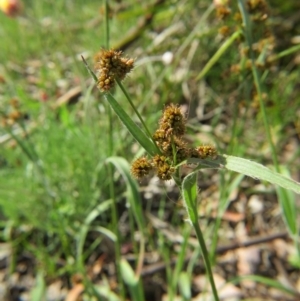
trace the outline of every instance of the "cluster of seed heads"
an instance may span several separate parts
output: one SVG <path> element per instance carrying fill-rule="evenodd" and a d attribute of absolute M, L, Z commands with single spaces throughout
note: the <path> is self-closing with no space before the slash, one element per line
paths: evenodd
<path fill-rule="evenodd" d="M 158 153 L 151 158 L 146 157 L 142 157 L 136 160 L 132 163 L 131 172 L 133 176 L 139 179 L 148 174 L 151 170 L 155 170 L 158 177 L 162 180 L 170 180 L 176 169 L 176 165 L 189 158 L 194 157 L 203 159 L 209 157 L 214 157 L 218 154 L 213 146 L 201 146 L 197 148 L 188 148 L 186 143 L 182 139 L 186 129 L 186 118 L 182 113 L 179 106 L 172 104 L 165 107 L 163 114 L 160 120 L 158 129 L 155 132 L 152 137 L 158 148 Z M 133 68 L 134 64 L 134 60 L 130 58 L 124 58 L 121 51 L 112 50 L 106 50 L 102 49 L 95 57 L 95 66 L 97 78 L 97 86 L 102 92 L 106 92 L 113 88 L 117 80 L 123 80 L 126 76 Z"/>
<path fill-rule="evenodd" d="M 132 163 L 131 172 L 133 176 L 139 179 L 150 173 L 154 169 L 159 179 L 164 180 L 170 180 L 176 169 L 176 165 L 185 160 L 192 157 L 204 159 L 209 157 L 214 158 L 218 155 L 215 147 L 209 145 L 192 148 L 187 147 L 187 143 L 182 140 L 186 130 L 186 119 L 182 113 L 179 106 L 172 104 L 164 109 L 163 114 L 160 120 L 158 129 L 153 133 L 153 139 L 161 152 L 151 158 L 143 157 L 136 160 Z"/>
<path fill-rule="evenodd" d="M 106 92 L 113 88 L 117 79 L 121 81 L 125 78 L 128 73 L 133 69 L 134 65 L 134 60 L 130 58 L 126 58 L 121 56 L 123 52 L 114 50 L 113 49 L 109 50 L 102 49 L 100 52 L 95 55 L 95 66 L 97 78 L 97 86 L 102 92 Z"/>

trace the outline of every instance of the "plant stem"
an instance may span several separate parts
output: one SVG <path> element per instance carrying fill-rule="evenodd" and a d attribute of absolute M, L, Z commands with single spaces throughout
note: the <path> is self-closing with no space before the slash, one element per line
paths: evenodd
<path fill-rule="evenodd" d="M 211 58 L 204 67 L 200 73 L 196 78 L 197 81 L 203 78 L 206 74 L 219 59 L 226 51 L 232 44 L 241 34 L 242 33 L 239 29 L 239 31 L 234 32 L 221 46 L 217 51 Z"/>
<path fill-rule="evenodd" d="M 198 219 L 197 200 L 198 191 L 197 184 L 197 171 L 193 172 L 184 178 L 182 185 L 182 189 L 181 191 L 185 204 L 190 221 L 193 226 L 194 227 L 201 251 L 204 262 L 211 287 L 212 291 L 215 301 L 219 301 L 219 299 L 212 272 L 211 265 L 209 258 L 209 255 L 207 250 L 202 232 L 200 228 Z"/>
<path fill-rule="evenodd" d="M 210 283 L 215 300 L 215 301 L 219 301 L 219 299 L 213 276 L 211 267 L 209 259 L 209 255 L 206 247 L 202 232 L 199 225 L 198 221 L 192 221 L 193 226 L 196 232 L 197 238 L 199 242 L 201 249 L 203 258 Z"/>
<path fill-rule="evenodd" d="M 118 227 L 118 222 L 117 201 L 115 195 L 113 173 L 113 167 L 110 162 L 107 167 L 108 167 L 109 187 L 110 198 L 112 199 L 111 215 L 114 232 L 116 236 L 115 247 L 115 262 L 116 272 L 119 282 L 120 290 L 120 294 L 125 301 L 125 289 L 120 268 L 121 256 L 121 238 L 120 233 Z M 106 101 L 106 107 L 108 114 L 109 127 L 108 134 L 108 155 L 109 157 L 113 155 L 114 144 L 113 141 L 113 117 L 111 108 Z M 108 0 L 104 0 L 105 10 L 105 31 L 106 39 L 105 43 L 106 49 L 109 49 L 110 32 L 109 21 L 109 9 Z"/>
<path fill-rule="evenodd" d="M 244 0 L 239 0 L 239 6 L 240 10 L 243 20 L 245 38 L 249 48 L 249 57 L 250 55 L 252 73 L 257 92 L 259 100 L 260 105 L 260 109 L 262 114 L 264 125 L 267 136 L 268 141 L 271 148 L 272 157 L 275 168 L 278 173 L 280 169 L 276 152 L 275 146 L 272 140 L 269 123 L 267 117 L 265 106 L 262 97 L 262 85 L 258 71 L 255 65 L 255 59 L 252 47 L 252 42 L 251 25 L 249 17 L 246 10 Z"/>

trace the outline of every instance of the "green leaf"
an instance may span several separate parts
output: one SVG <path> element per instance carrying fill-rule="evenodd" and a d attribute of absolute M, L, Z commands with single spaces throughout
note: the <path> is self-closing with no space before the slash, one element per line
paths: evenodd
<path fill-rule="evenodd" d="M 191 300 L 191 289 L 192 285 L 190 279 L 190 277 L 187 272 L 181 272 L 179 276 L 179 282 L 178 282 L 180 293 L 181 291 L 181 295 L 184 299 L 185 300 Z"/>
<path fill-rule="evenodd" d="M 106 162 L 108 162 L 114 165 L 116 169 L 117 169 L 124 179 L 126 184 L 127 190 L 127 198 L 132 209 L 137 223 L 142 234 L 144 231 L 145 227 L 144 223 L 142 210 L 141 205 L 142 202 L 139 191 L 139 188 L 136 181 L 132 178 L 130 171 L 130 166 L 129 164 L 124 158 L 115 156 L 116 157 L 110 157 L 106 159 Z"/>
<path fill-rule="evenodd" d="M 197 208 L 196 203 L 197 205 L 197 172 L 192 172 L 192 173 L 185 177 L 182 184 L 182 192 L 184 203 L 186 207 L 187 212 L 192 223 L 194 223 L 198 220 Z"/>
<path fill-rule="evenodd" d="M 129 287 L 135 287 L 138 283 L 138 279 L 135 274 L 132 268 L 129 264 L 125 259 L 121 259 L 120 266 L 121 273 L 124 281 Z"/>
<path fill-rule="evenodd" d="M 100 215 L 110 208 L 112 202 L 111 200 L 108 200 L 101 202 L 97 207 L 92 210 L 85 219 L 84 223 L 81 227 L 79 232 L 78 233 L 76 238 L 77 240 L 77 264 L 82 264 L 83 260 L 83 250 L 86 237 L 90 228 L 92 222 Z"/>
<path fill-rule="evenodd" d="M 277 289 L 281 291 L 292 295 L 295 296 L 297 295 L 297 292 L 293 289 L 283 285 L 279 281 L 268 278 L 263 276 L 255 275 L 245 275 L 247 276 L 242 276 L 235 278 L 230 281 L 232 283 L 239 283 L 245 280 L 251 280 L 260 283 L 264 284 Z"/>
<path fill-rule="evenodd" d="M 233 156 L 223 155 L 225 159 L 223 163 L 225 168 L 236 172 L 244 174 L 248 176 L 266 181 L 279 186 L 293 191 L 300 194 L 300 183 L 297 182 L 278 173 L 271 170 L 264 166 L 253 161 Z"/>
<path fill-rule="evenodd" d="M 123 109 L 116 100 L 111 94 L 106 94 L 105 96 L 109 102 L 111 106 L 114 111 L 131 134 L 137 141 L 149 154 L 153 156 L 157 153 L 157 148 L 154 144 L 140 128 L 134 123 L 132 119 Z"/>
<path fill-rule="evenodd" d="M 278 196 L 279 203 L 281 207 L 283 218 L 290 233 L 292 235 L 295 237 L 298 237 L 297 215 L 297 210 L 296 205 L 295 194 L 291 191 L 283 189 L 280 187 L 276 187 L 277 196 Z M 285 176 L 289 175 L 287 168 L 281 165 L 280 170 Z"/>
<path fill-rule="evenodd" d="M 103 298 L 108 301 L 121 301 L 121 298 L 110 289 L 109 285 L 105 285 L 101 284 L 103 285 L 95 285 L 94 288 L 100 296 L 101 297 L 103 297 L 100 300 Z M 96 299 L 91 299 L 94 300 Z M 88 300 L 90 300 L 89 298 Z"/>
<path fill-rule="evenodd" d="M 144 301 L 144 296 L 142 287 L 140 279 L 136 276 L 132 268 L 129 264 L 125 259 L 121 259 L 120 266 L 120 270 L 124 281 L 128 287 L 130 292 L 131 297 L 133 301 Z"/>
<path fill-rule="evenodd" d="M 250 160 L 238 157 L 226 155 L 220 155 L 215 159 L 205 159 L 191 158 L 187 160 L 187 164 L 198 164 L 198 167 L 195 168 L 194 171 L 205 168 L 225 168 L 229 170 L 237 172 L 251 177 L 257 179 L 263 180 L 300 194 L 300 183 L 299 183 L 272 170 L 260 164 Z"/>
<path fill-rule="evenodd" d="M 45 293 L 46 286 L 44 278 L 44 273 L 40 271 L 37 275 L 36 277 L 36 281 L 35 285 L 30 294 L 30 300 L 34 301 L 38 301 L 43 300 Z"/>

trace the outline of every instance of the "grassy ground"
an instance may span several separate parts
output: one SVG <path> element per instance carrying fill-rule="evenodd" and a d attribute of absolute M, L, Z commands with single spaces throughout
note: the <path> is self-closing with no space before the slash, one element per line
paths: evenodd
<path fill-rule="evenodd" d="M 93 55 L 107 44 L 106 17 L 103 3 L 96 1 L 45 1 L 24 2 L 24 12 L 17 19 L 1 15 L 0 38 L 0 108 L 2 123 L 0 130 L 0 176 L 1 236 L 1 277 L 3 284 L 2 300 L 75 300 L 84 289 L 84 300 L 152 300 L 176 300 L 203 300 L 206 288 L 201 253 L 189 224 L 179 191 L 172 181 L 161 183 L 154 175 L 139 181 L 140 193 L 136 192 L 137 184 L 124 174 L 133 158 L 141 155 L 143 151 L 112 112 L 103 96 L 96 88 L 82 60 L 80 54 L 93 66 Z M 126 55 L 136 59 L 136 67 L 123 83 L 151 132 L 155 130 L 163 108 L 168 103 L 180 104 L 188 117 L 186 141 L 192 146 L 210 143 L 216 146 L 219 153 L 247 158 L 264 164 L 299 181 L 300 156 L 299 37 L 300 25 L 297 15 L 299 3 L 272 1 L 264 7 L 263 2 L 248 1 L 248 11 L 254 23 L 243 26 L 239 6 L 217 7 L 208 1 L 152 1 L 148 3 L 127 0 L 109 3 L 109 42 L 111 46 L 123 49 Z M 267 183 L 226 171 L 206 170 L 200 174 L 198 186 L 200 190 L 199 219 L 209 251 L 216 283 L 228 282 L 228 289 L 235 299 L 222 298 L 228 300 L 299 300 L 299 257 L 297 253 L 299 199 L 292 193 L 284 192 Z M 119 270 L 121 258 L 126 259 L 143 282 L 136 295 L 127 278 L 133 270 Z M 120 89 L 116 87 L 112 93 L 130 116 L 135 116 Z M 143 257 L 144 266 L 139 269 L 140 253 Z M 188 165 L 182 173 L 187 174 L 192 170 Z M 243 282 L 242 277 L 250 275 L 254 277 Z M 249 49 L 249 38 L 253 46 L 253 54 Z M 287 202 L 292 210 L 284 212 Z M 255 68 L 251 67 L 251 57 L 255 62 Z M 255 81 L 255 69 L 259 76 Z M 131 118 L 140 125 L 136 117 Z"/>

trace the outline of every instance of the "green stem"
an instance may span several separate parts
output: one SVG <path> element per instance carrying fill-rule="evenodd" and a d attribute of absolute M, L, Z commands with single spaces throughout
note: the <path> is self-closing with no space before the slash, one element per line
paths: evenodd
<path fill-rule="evenodd" d="M 211 58 L 204 67 L 202 71 L 200 73 L 196 78 L 197 81 L 203 78 L 206 74 L 219 59 L 226 51 L 239 36 L 240 38 L 240 36 L 242 32 L 239 30 L 232 34 L 221 46 L 217 51 Z"/>
<path fill-rule="evenodd" d="M 209 255 L 207 250 L 202 232 L 200 228 L 198 219 L 197 200 L 198 191 L 197 186 L 197 171 L 194 171 L 186 177 L 183 181 L 182 189 L 181 193 L 182 193 L 185 204 L 190 221 L 193 226 L 194 227 L 199 244 L 206 269 L 207 274 L 210 284 L 215 301 L 219 301 L 219 299 L 216 287 L 214 280 L 210 262 Z"/>
<path fill-rule="evenodd" d="M 184 239 L 182 243 L 181 248 L 177 261 L 175 268 L 173 272 L 173 277 L 171 285 L 171 288 L 169 296 L 169 300 L 172 301 L 175 299 L 176 288 L 178 284 L 178 281 L 180 273 L 182 270 L 185 260 L 185 258 L 187 250 L 188 242 L 188 238 L 190 237 L 190 233 L 192 228 L 188 225 L 185 225 L 188 227 L 185 227 L 183 237 Z"/>
<path fill-rule="evenodd" d="M 255 60 L 254 53 L 252 47 L 252 43 L 251 24 L 246 9 L 245 4 L 243 0 L 239 0 L 239 6 L 243 20 L 245 38 L 249 48 L 249 57 L 250 55 L 252 73 L 258 96 L 260 105 L 260 109 L 262 114 L 264 125 L 267 136 L 268 141 L 271 148 L 272 157 L 275 168 L 278 173 L 279 171 L 279 167 L 278 160 L 274 143 L 273 144 L 270 128 L 268 121 L 265 107 L 262 96 L 262 85 L 258 71 L 255 65 Z"/>
<path fill-rule="evenodd" d="M 122 276 L 120 268 L 121 256 L 121 236 L 118 227 L 118 220 L 117 205 L 117 201 L 115 195 L 114 185 L 113 178 L 113 168 L 111 164 L 109 162 L 108 166 L 109 186 L 110 198 L 111 196 L 112 202 L 112 213 L 111 211 L 112 223 L 114 228 L 114 232 L 116 235 L 115 250 L 115 254 L 116 270 L 120 285 L 120 293 L 122 297 L 123 300 L 125 300 L 125 289 L 124 284 L 122 280 Z"/>
<path fill-rule="evenodd" d="M 202 232 L 199 225 L 198 220 L 193 222 L 192 223 L 194 228 L 196 232 L 197 238 L 201 248 L 202 254 L 204 261 L 206 269 L 212 290 L 215 300 L 215 301 L 219 301 L 219 299 L 213 276 L 213 275 L 209 259 L 209 255 L 206 247 Z"/>
<path fill-rule="evenodd" d="M 113 175 L 113 167 L 110 162 L 108 165 L 109 189 L 110 197 L 112 200 L 111 215 L 114 232 L 116 235 L 115 247 L 116 269 L 117 276 L 119 280 L 120 290 L 120 294 L 125 301 L 125 289 L 120 268 L 121 256 L 121 236 L 118 227 L 118 222 L 117 201 L 115 195 Z M 106 107 L 108 114 L 109 127 L 108 134 L 108 155 L 109 157 L 113 155 L 114 144 L 113 143 L 113 117 L 111 108 L 106 101 Z M 108 0 L 105 0 L 104 5 L 105 3 L 105 27 L 106 39 L 105 43 L 106 45 L 106 49 L 109 49 L 110 30 L 109 23 L 109 9 Z"/>
<path fill-rule="evenodd" d="M 300 45 L 296 45 L 291 47 L 290 48 L 283 51 L 270 57 L 270 58 L 266 61 L 271 62 L 278 60 L 278 59 L 291 54 L 300 50 Z"/>
<path fill-rule="evenodd" d="M 106 49 L 109 49 L 109 40 L 110 36 L 109 25 L 109 9 L 108 0 L 105 0 L 105 27 L 106 39 L 105 43 L 106 45 Z"/>

